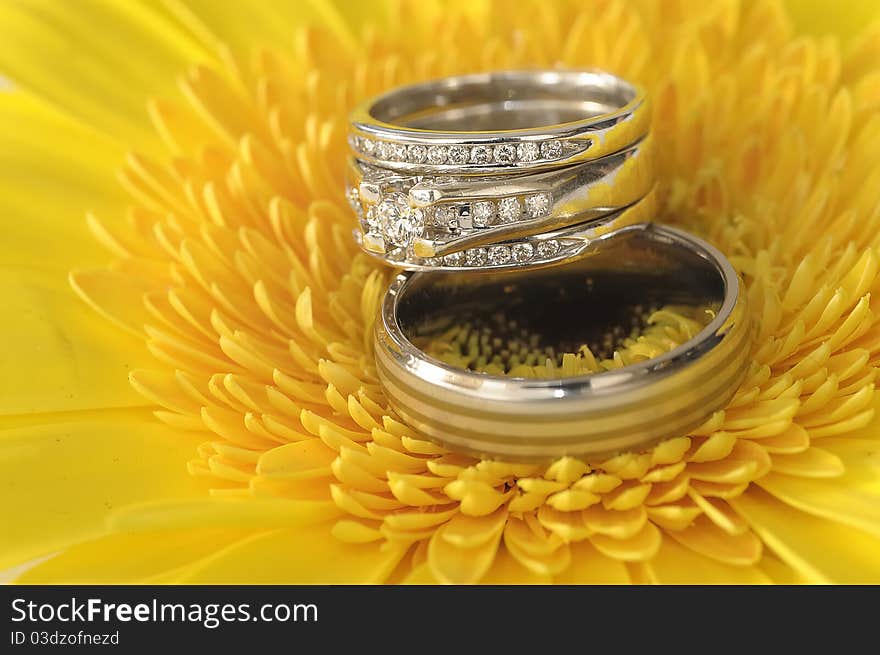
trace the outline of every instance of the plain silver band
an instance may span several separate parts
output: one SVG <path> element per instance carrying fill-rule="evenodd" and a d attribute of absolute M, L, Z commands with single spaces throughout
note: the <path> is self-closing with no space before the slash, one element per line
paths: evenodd
<path fill-rule="evenodd" d="M 412 287 L 436 294 L 417 274 L 401 274 L 395 279 L 385 297 L 375 333 L 376 359 L 380 382 L 392 407 L 404 420 L 432 440 L 456 450 L 481 456 L 516 461 L 544 461 L 563 456 L 601 456 L 645 448 L 660 440 L 685 434 L 705 421 L 713 412 L 725 406 L 746 374 L 752 333 L 739 280 L 728 260 L 711 245 L 678 229 L 650 225 L 628 232 L 628 238 L 616 242 L 629 259 L 621 261 L 622 267 L 637 264 L 639 249 L 689 253 L 705 263 L 705 270 L 694 271 L 694 275 L 716 275 L 724 291 L 716 317 L 694 338 L 659 357 L 611 371 L 585 376 L 554 379 L 529 379 L 494 376 L 452 367 L 433 359 L 411 344 L 399 319 L 401 309 Z"/>

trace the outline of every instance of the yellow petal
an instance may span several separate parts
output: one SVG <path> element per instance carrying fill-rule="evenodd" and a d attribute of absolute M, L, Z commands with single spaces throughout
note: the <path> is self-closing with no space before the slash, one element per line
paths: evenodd
<path fill-rule="evenodd" d="M 428 545 L 428 564 L 432 573 L 438 581 L 449 584 L 473 584 L 481 581 L 495 561 L 504 525 L 503 517 L 507 515 L 505 509 L 500 509 L 498 515 L 479 517 L 468 517 L 464 525 L 459 521 L 452 521 L 435 532 Z M 477 521 L 485 521 L 485 532 L 465 542 L 469 547 L 460 547 L 462 530 Z"/>
<path fill-rule="evenodd" d="M 296 27 L 320 21 L 323 26 L 334 29 L 344 42 L 351 42 L 350 29 L 332 3 L 325 0 L 314 2 L 261 2 L 247 8 L 247 20 L 242 19 L 241 7 L 211 0 L 169 0 L 167 4 L 172 12 L 183 25 L 190 29 L 207 45 L 213 48 L 229 46 L 247 51 L 255 46 L 268 43 L 283 47 L 289 47 Z"/>
<path fill-rule="evenodd" d="M 76 545 L 26 570 L 15 582 L 23 584 L 148 584 L 161 582 L 179 568 L 188 566 L 247 536 L 247 532 L 212 530 L 181 530 L 172 532 L 160 531 L 129 534 L 114 534 Z"/>
<path fill-rule="evenodd" d="M 264 530 L 302 525 L 307 526 L 340 516 L 340 509 L 330 500 L 234 499 L 202 497 L 194 499 L 152 500 L 140 503 L 132 503 L 108 514 L 107 519 L 108 528 L 119 532 L 193 528 L 254 529 Z"/>
<path fill-rule="evenodd" d="M 121 332 L 96 315 L 69 291 L 64 280 L 49 274 L 0 272 L 0 296 L 4 301 L 4 321 L 0 327 L 0 413 L 62 412 L 80 409 L 145 405 L 145 400 L 132 390 L 126 380 L 129 370 L 154 363 L 142 343 Z"/>
<path fill-rule="evenodd" d="M 209 55 L 189 35 L 154 6 L 144 3 L 103 3 L 95 1 L 60 3 L 45 0 L 23 3 L 1 3 L 0 8 L 0 35 L 5 45 L 0 52 L 0 69 L 5 75 L 84 122 L 142 150 L 147 150 L 158 143 L 147 120 L 144 100 L 152 94 L 171 92 L 180 71 L 192 62 L 208 59 Z M 130 56 L 135 51 L 145 56 Z"/>
<path fill-rule="evenodd" d="M 489 585 L 501 585 L 510 584 L 514 585 L 527 584 L 548 584 L 552 582 L 552 578 L 548 575 L 537 574 L 527 569 L 501 545 L 490 569 L 480 582 Z"/>
<path fill-rule="evenodd" d="M 833 34 L 849 38 L 856 34 L 868 23 L 873 19 L 880 19 L 880 10 L 873 0 L 849 0 L 844 3 L 838 3 L 831 0 L 786 0 L 785 4 L 795 26 L 801 32 L 812 34 Z"/>
<path fill-rule="evenodd" d="M 124 220 L 125 195 L 115 180 L 114 172 L 123 155 L 122 148 L 22 92 L 0 92 L 0 197 L 0 213 L 4 235 L 0 242 L 0 259 L 5 267 L 58 272 L 60 280 L 71 267 L 105 263 L 108 254 L 88 232 L 85 217 L 89 210 L 118 224 Z"/>
<path fill-rule="evenodd" d="M 694 551 L 723 563 L 739 566 L 749 566 L 757 563 L 760 559 L 762 551 L 761 541 L 751 532 L 740 532 L 736 534 L 732 534 L 719 527 L 706 516 L 700 516 L 688 527 L 683 530 L 668 532 L 668 536 Z"/>
<path fill-rule="evenodd" d="M 205 560 L 180 573 L 176 582 L 190 584 L 379 584 L 386 580 L 406 552 L 406 547 L 390 544 L 383 546 L 377 543 L 361 544 L 344 543 L 331 536 L 332 524 L 321 523 L 314 525 L 260 534 L 220 550 Z"/>
<path fill-rule="evenodd" d="M 453 517 L 441 530 L 441 537 L 455 547 L 466 549 L 477 547 L 497 538 L 503 529 L 507 516 L 506 508 L 501 508 L 491 515 L 476 517 L 459 514 Z"/>
<path fill-rule="evenodd" d="M 859 529 L 880 537 L 880 477 L 869 480 L 860 480 L 854 475 L 846 475 L 826 481 L 771 473 L 758 481 L 758 485 L 786 504 L 805 512 Z"/>
<path fill-rule="evenodd" d="M 763 491 L 750 489 L 748 493 L 730 501 L 736 511 L 746 519 L 768 547 L 781 559 L 809 581 L 842 584 L 880 583 L 880 559 L 876 556 L 880 549 L 880 540 L 861 531 L 789 508 Z"/>
<path fill-rule="evenodd" d="M 143 338 L 144 326 L 154 322 L 143 301 L 144 296 L 158 287 L 160 282 L 147 280 L 134 276 L 111 270 L 73 271 L 70 276 L 71 285 L 78 295 L 98 313 L 118 326 L 129 331 L 133 336 Z"/>
<path fill-rule="evenodd" d="M 563 584 L 630 584 L 630 577 L 624 564 L 601 554 L 588 542 L 580 542 L 570 545 L 571 557 L 570 565 L 554 578 L 554 583 Z"/>
<path fill-rule="evenodd" d="M 689 549 L 679 545 L 670 539 L 664 539 L 661 547 L 654 558 L 644 564 L 653 582 L 660 584 L 767 584 L 771 580 L 755 566 L 735 566 L 719 562 L 700 555 Z"/>
<path fill-rule="evenodd" d="M 652 523 L 648 522 L 642 526 L 640 531 L 633 536 L 623 539 L 618 539 L 604 535 L 596 534 L 590 537 L 590 541 L 597 550 L 609 557 L 626 562 L 636 562 L 645 561 L 653 557 L 660 545 L 662 538 L 660 531 Z"/>
<path fill-rule="evenodd" d="M 113 414 L 109 419 L 54 423 L 0 431 L 0 480 L 0 522 L 4 527 L 4 547 L 0 553 L 0 568 L 35 558 L 103 533 L 108 513 L 121 506 L 150 499 L 203 497 L 206 489 L 186 473 L 186 462 L 194 453 L 200 438 L 191 434 L 175 431 L 131 409 L 125 419 Z"/>

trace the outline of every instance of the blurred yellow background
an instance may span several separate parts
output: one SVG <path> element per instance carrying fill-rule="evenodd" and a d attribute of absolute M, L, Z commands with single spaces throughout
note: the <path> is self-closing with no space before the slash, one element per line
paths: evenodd
<path fill-rule="evenodd" d="M 880 18 L 880 1 L 876 0 L 785 0 L 785 4 L 788 8 L 798 30 L 810 34 L 818 35 L 835 33 L 845 38 L 853 36 L 867 23 L 873 19 Z"/>

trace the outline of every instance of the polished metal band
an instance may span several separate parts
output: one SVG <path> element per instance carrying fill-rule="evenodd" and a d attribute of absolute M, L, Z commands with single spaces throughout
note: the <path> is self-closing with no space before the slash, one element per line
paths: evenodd
<path fill-rule="evenodd" d="M 539 70 L 502 72 L 457 76 L 398 88 L 356 108 L 351 117 L 350 144 L 357 158 L 383 168 L 418 174 L 458 174 L 515 173 L 520 171 L 565 166 L 614 153 L 645 137 L 651 120 L 643 91 L 624 80 L 604 71 Z"/>
<path fill-rule="evenodd" d="M 385 298 L 375 332 L 375 356 L 381 384 L 393 409 L 408 423 L 430 438 L 457 451 L 514 461 L 544 461 L 563 456 L 598 456 L 642 449 L 662 439 L 682 435 L 698 426 L 729 401 L 747 372 L 752 332 L 740 281 L 727 259 L 711 245 L 678 229 L 640 224 L 621 232 L 575 264 L 496 276 L 400 274 L 393 282 Z M 715 317 L 695 337 L 664 355 L 615 370 L 584 376 L 553 379 L 529 379 L 495 376 L 449 366 L 427 355 L 412 343 L 438 324 L 438 316 L 513 307 L 526 287 L 546 305 L 524 309 L 540 316 L 557 299 L 589 302 L 589 289 L 624 289 L 631 295 L 643 295 L 646 302 L 707 303 L 714 307 Z M 586 316 L 612 313 L 613 307 L 582 308 Z M 610 293 L 603 305 L 622 294 Z"/>

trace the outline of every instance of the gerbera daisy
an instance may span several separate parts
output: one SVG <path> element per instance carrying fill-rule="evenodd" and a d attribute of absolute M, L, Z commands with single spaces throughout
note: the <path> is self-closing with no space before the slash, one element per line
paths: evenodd
<path fill-rule="evenodd" d="M 3 335 L 0 360 L 0 509 L 5 536 L 0 563 L 26 582 L 863 582 L 880 580 L 880 446 L 874 385 L 880 353 L 880 230 L 880 22 L 847 39 L 799 33 L 780 2 L 642 0 L 491 2 L 253 3 L 244 20 L 237 5 L 191 0 L 56 3 L 33 0 L 0 5 L 0 73 L 13 83 L 0 97 Z M 568 458 L 543 466 L 482 461 L 443 450 L 392 415 L 377 384 L 370 345 L 371 326 L 389 275 L 356 252 L 342 181 L 347 113 L 356 101 L 400 84 L 448 74 L 538 66 L 601 67 L 646 86 L 652 98 L 659 155 L 661 221 L 683 226 L 718 245 L 743 273 L 758 330 L 750 375 L 731 403 L 691 435 L 672 437 L 651 450 L 595 461 Z M 640 343 L 659 350 L 686 339 L 694 321 L 668 311 L 657 316 Z M 833 15 L 844 29 L 870 16 L 867 4 Z M 430 347 L 461 358 L 455 337 Z"/>

